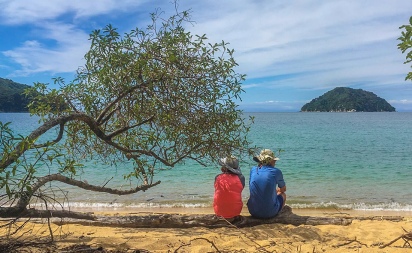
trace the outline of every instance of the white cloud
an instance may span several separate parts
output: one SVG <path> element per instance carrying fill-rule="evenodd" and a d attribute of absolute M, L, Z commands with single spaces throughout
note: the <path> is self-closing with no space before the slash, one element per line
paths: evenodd
<path fill-rule="evenodd" d="M 407 23 L 411 14 L 412 0 L 383 0 L 379 1 L 369 0 L 324 1 L 306 0 L 283 1 L 279 0 L 265 0 L 189 1 L 179 0 L 179 10 L 192 9 L 192 18 L 195 23 L 186 27 L 194 34 L 206 34 L 210 42 L 219 42 L 223 40 L 230 43 L 229 47 L 235 49 L 235 58 L 239 65 L 237 69 L 240 73 L 247 74 L 247 82 L 242 86 L 247 91 L 244 97 L 259 93 L 251 91 L 258 89 L 267 89 L 316 90 L 324 91 L 339 86 L 352 86 L 369 90 L 386 92 L 392 87 L 402 88 L 405 84 L 403 80 L 410 67 L 403 64 L 405 57 L 397 48 L 397 38 L 400 34 L 399 26 Z M 157 7 L 167 11 L 163 17 L 168 17 L 173 9 L 171 1 L 150 0 L 138 1 L 128 0 L 123 1 L 105 0 L 99 1 L 77 0 L 70 1 L 62 0 L 47 1 L 43 0 L 0 0 L 0 22 L 5 26 L 26 27 L 28 34 L 24 39 L 3 51 L 3 55 L 22 66 L 13 74 L 24 75 L 47 72 L 54 73 L 75 71 L 83 62 L 83 55 L 87 52 L 89 45 L 88 37 L 90 24 L 107 24 L 106 18 L 117 20 L 121 30 L 127 31 L 139 22 L 145 22 Z M 302 103 L 291 97 L 277 101 L 286 107 Z M 402 99 L 412 100 L 412 91 L 402 92 Z M 396 94 L 392 90 L 390 99 L 395 98 Z M 136 13 L 144 15 L 136 18 Z"/>
<path fill-rule="evenodd" d="M 387 102 L 392 105 L 392 106 L 396 108 L 397 111 L 411 111 L 412 103 L 412 99 L 402 99 L 398 100 L 388 100 Z"/>
<path fill-rule="evenodd" d="M 412 2 L 393 3 L 389 1 L 290 1 L 286 3 L 282 1 L 243 1 L 231 6 L 225 4 L 197 23 L 193 30 L 198 33 L 206 33 L 211 40 L 220 41 L 223 37 L 237 51 L 236 58 L 240 65 L 240 71 L 247 74 L 249 78 L 291 73 L 297 73 L 305 71 L 321 70 L 334 59 L 334 66 L 326 66 L 340 68 L 346 62 L 340 62 L 340 57 L 351 58 L 360 56 L 350 54 L 358 48 L 364 48 L 362 54 L 371 60 L 358 63 L 369 65 L 373 64 L 382 66 L 386 60 L 373 62 L 373 57 L 382 53 L 378 51 L 382 49 L 385 43 L 386 57 L 388 51 L 400 54 L 394 50 L 390 50 L 387 46 L 393 46 L 396 50 L 396 39 L 400 33 L 398 28 L 402 23 L 402 19 L 393 17 L 409 15 L 408 6 L 412 9 Z M 234 11 L 229 11 L 234 5 Z M 387 44 L 393 40 L 393 45 Z"/>
<path fill-rule="evenodd" d="M 243 90 L 244 89 L 247 89 L 255 87 L 259 87 L 260 85 L 261 84 L 254 83 L 252 84 L 246 84 L 242 85 Z"/>
<path fill-rule="evenodd" d="M 400 99 L 402 100 L 389 100 L 388 102 L 392 104 L 392 103 L 395 104 L 411 105 L 412 105 L 412 100 L 404 99 Z"/>
<path fill-rule="evenodd" d="M 55 73 L 74 72 L 79 66 L 83 65 L 83 57 L 89 46 L 88 35 L 82 31 L 77 29 L 71 25 L 60 24 L 56 23 L 48 23 L 37 29 L 37 33 L 45 36 L 38 36 L 42 40 L 46 39 L 54 41 L 56 45 L 52 46 L 43 44 L 39 41 L 31 40 L 23 42 L 23 45 L 3 52 L 6 57 L 9 57 L 22 66 L 21 69 L 17 70 L 13 75 L 23 75 L 23 76 L 35 73 L 46 72 Z"/>
<path fill-rule="evenodd" d="M 85 0 L 73 0 L 69 1 L 65 0 L 38 0 L 34 1 L 30 0 L 0 0 L 0 6 L 2 7 L 2 11 L 0 15 L 3 23 L 14 24 L 18 24 L 35 23 L 47 20 L 54 20 L 66 14 L 73 13 L 76 18 L 90 17 L 115 12 L 127 12 L 136 8 L 140 5 L 145 3 L 148 1 L 124 0 L 120 1 L 112 0 L 101 0 L 97 1 Z"/>
<path fill-rule="evenodd" d="M 34 2 L 29 0 L 22 0 L 8 1 L 0 0 L 0 8 L 2 8 L 0 15 L 1 24 L 14 26 L 17 30 L 23 26 L 29 26 L 30 32 L 27 36 L 35 38 L 35 39 L 20 42 L 20 45 L 15 45 L 15 47 L 0 52 L 22 67 L 8 75 L 13 77 L 21 75 L 25 76 L 33 74 L 46 72 L 50 73 L 75 72 L 79 66 L 84 64 L 84 55 L 88 50 L 90 45 L 89 36 L 90 30 L 81 30 L 82 23 L 76 19 L 84 19 L 84 22 L 93 22 L 94 16 L 107 15 L 122 16 L 122 12 L 126 13 L 131 11 L 135 11 L 137 7 L 149 1 L 117 1 L 111 0 L 91 1 L 75 0 L 71 1 L 61 0 L 48 1 L 44 0 L 39 0 Z M 145 15 L 149 17 L 149 10 Z M 150 12 L 154 11 L 153 7 Z M 64 16 L 72 17 L 71 19 Z"/>

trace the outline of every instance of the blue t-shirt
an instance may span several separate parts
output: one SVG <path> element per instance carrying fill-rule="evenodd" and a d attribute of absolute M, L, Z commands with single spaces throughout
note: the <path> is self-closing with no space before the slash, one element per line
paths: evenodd
<path fill-rule="evenodd" d="M 278 169 L 269 165 L 265 165 L 261 167 L 253 167 L 250 172 L 249 186 L 250 190 L 250 197 L 247 203 L 248 208 L 251 215 L 258 218 L 270 218 L 275 216 L 279 212 L 281 208 L 281 204 L 277 198 L 276 185 L 280 188 L 284 187 L 286 185 L 281 170 Z"/>

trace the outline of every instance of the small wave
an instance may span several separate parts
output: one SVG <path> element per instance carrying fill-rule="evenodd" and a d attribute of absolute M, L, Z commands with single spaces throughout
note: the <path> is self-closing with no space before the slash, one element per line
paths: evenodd
<path fill-rule="evenodd" d="M 128 206 L 126 207 L 144 208 L 152 207 L 155 208 L 202 208 L 209 207 L 211 206 L 207 204 L 195 203 L 178 203 L 168 204 L 150 203 L 149 204 L 143 203 L 139 203 L 141 204 L 136 204 Z"/>
<path fill-rule="evenodd" d="M 125 204 L 121 203 L 98 203 L 78 202 L 66 202 L 64 203 L 55 204 L 51 203 L 48 203 L 47 206 L 48 209 L 60 209 L 81 208 L 98 208 L 96 209 L 103 208 L 121 208 L 125 207 Z M 35 204 L 30 204 L 30 207 L 42 208 L 46 209 L 46 205 L 43 203 L 33 203 Z"/>
<path fill-rule="evenodd" d="M 408 204 L 402 204 L 394 202 L 390 203 L 374 204 L 373 205 L 362 203 L 353 204 L 353 209 L 356 210 L 372 210 L 381 211 L 385 210 L 398 211 L 412 211 L 412 205 Z"/>
<path fill-rule="evenodd" d="M 55 209 L 71 209 L 69 208 L 75 209 L 79 208 L 90 209 L 111 209 L 134 208 L 201 208 L 210 207 L 210 204 L 200 203 L 135 203 L 131 204 L 121 203 L 98 203 L 76 202 L 67 202 L 67 203 L 56 205 L 47 204 L 48 209 L 52 208 Z M 34 207 L 46 209 L 46 205 L 42 203 L 31 204 L 31 207 Z"/>
<path fill-rule="evenodd" d="M 159 203 L 149 202 L 133 203 L 109 202 L 105 203 L 99 202 L 94 203 L 88 202 L 65 202 L 65 203 L 57 205 L 48 204 L 48 208 L 59 209 L 64 209 L 68 210 L 73 209 L 91 209 L 95 210 L 104 209 L 115 209 L 113 210 L 128 208 L 211 208 L 212 206 L 211 202 L 169 202 Z M 412 204 L 402 204 L 394 202 L 390 203 L 382 203 L 374 204 L 360 203 L 344 204 L 333 202 L 307 203 L 297 203 L 289 202 L 288 205 L 296 209 L 325 209 L 348 210 L 371 211 L 412 211 Z M 41 208 L 45 209 L 47 207 L 42 203 L 31 204 L 31 207 Z M 246 209 L 246 202 L 245 207 Z"/>
<path fill-rule="evenodd" d="M 303 209 L 331 209 L 348 210 L 371 211 L 412 211 L 412 205 L 408 204 L 402 204 L 394 202 L 390 203 L 369 204 L 363 203 L 340 204 L 333 202 L 323 202 L 319 203 L 297 203 L 289 204 L 292 208 Z"/>

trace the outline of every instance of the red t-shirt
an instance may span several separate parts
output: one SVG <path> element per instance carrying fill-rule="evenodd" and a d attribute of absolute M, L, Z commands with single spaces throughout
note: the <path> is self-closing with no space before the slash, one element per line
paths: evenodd
<path fill-rule="evenodd" d="M 227 173 L 224 173 L 216 176 L 214 185 L 215 189 L 214 198 L 214 203 L 213 203 L 215 214 L 222 217 L 227 218 L 231 218 L 240 215 L 243 205 L 241 193 L 244 187 L 244 178 L 243 175 L 239 175 Z M 240 177 L 243 177 L 243 182 L 242 182 Z"/>

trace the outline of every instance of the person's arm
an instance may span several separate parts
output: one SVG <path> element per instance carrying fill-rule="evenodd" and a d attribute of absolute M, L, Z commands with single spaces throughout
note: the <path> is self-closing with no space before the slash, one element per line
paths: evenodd
<path fill-rule="evenodd" d="M 277 193 L 284 193 L 286 190 L 286 184 L 283 178 L 283 173 L 279 170 L 277 170 L 277 174 L 276 176 L 277 182 L 276 182 L 278 186 L 277 191 Z"/>
<path fill-rule="evenodd" d="M 286 190 L 286 184 L 285 186 L 277 189 L 277 192 L 280 193 L 284 193 Z"/>
<path fill-rule="evenodd" d="M 245 176 L 244 178 L 243 174 L 239 175 L 238 176 L 243 187 L 244 189 L 245 185 Z"/>

